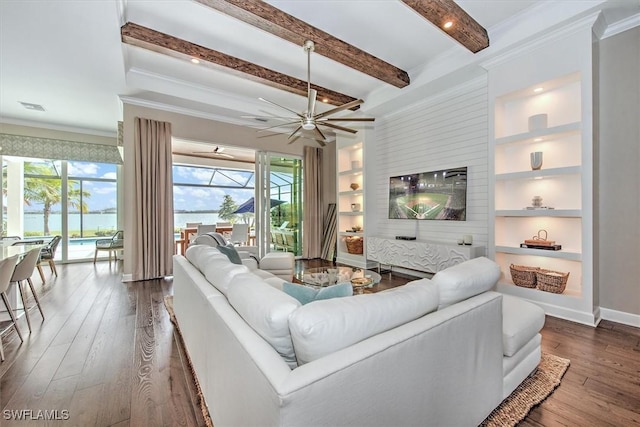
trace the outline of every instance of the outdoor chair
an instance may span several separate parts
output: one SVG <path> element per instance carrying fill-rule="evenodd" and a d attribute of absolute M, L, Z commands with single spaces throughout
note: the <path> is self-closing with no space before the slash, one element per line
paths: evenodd
<path fill-rule="evenodd" d="M 37 294 L 31 281 L 31 277 L 35 270 L 36 266 L 40 258 L 41 247 L 36 247 L 38 248 L 31 249 L 26 255 L 16 266 L 11 277 L 10 282 L 16 282 L 22 300 L 29 331 L 32 331 L 26 294 L 27 290 L 23 286 L 23 282 L 27 281 L 29 287 L 34 297 L 35 302 L 41 314 L 43 321 L 45 317 Z"/>
<path fill-rule="evenodd" d="M 231 235 L 229 239 L 231 243 L 239 245 L 246 245 L 248 241 L 249 235 L 249 224 L 233 224 Z"/>
<path fill-rule="evenodd" d="M 0 237 L 0 240 L 5 241 L 17 241 L 21 240 L 21 237 L 17 236 L 2 236 L 4 237 Z"/>
<path fill-rule="evenodd" d="M 40 275 L 44 284 L 45 278 L 41 266 L 42 263 L 47 262 L 52 272 L 56 276 L 58 276 L 54 260 L 56 251 L 62 237 L 58 235 L 53 237 L 53 238 L 46 246 L 41 249 L 40 256 L 40 261 L 37 266 Z M 40 242 L 43 243 L 43 241 Z"/>
<path fill-rule="evenodd" d="M 6 293 L 11 283 L 11 278 L 19 256 L 13 256 L 0 261 L 0 295 L 8 312 L 11 319 L 11 323 L 8 327 L 13 325 L 22 343 L 24 340 L 17 324 L 17 320 L 13 311 Z M 1 335 L 0 336 L 0 361 L 5 361 L 4 352 Z"/>
<path fill-rule="evenodd" d="M 113 251 L 114 258 L 117 262 L 117 251 L 122 250 L 124 245 L 123 235 L 123 231 L 120 230 L 115 233 L 115 235 L 108 239 L 100 239 L 96 240 L 96 246 L 95 250 L 93 263 L 96 264 L 97 256 L 99 251 L 108 251 L 109 257 L 109 264 L 111 264 L 111 256 Z"/>

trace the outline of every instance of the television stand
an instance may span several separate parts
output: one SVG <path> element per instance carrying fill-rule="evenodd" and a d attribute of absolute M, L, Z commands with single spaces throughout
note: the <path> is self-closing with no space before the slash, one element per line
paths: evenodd
<path fill-rule="evenodd" d="M 485 247 L 477 245 L 458 245 L 453 243 L 418 240 L 398 240 L 394 238 L 376 237 L 368 237 L 367 242 L 367 259 L 383 265 L 395 266 L 428 273 L 434 273 L 473 258 L 485 255 Z"/>

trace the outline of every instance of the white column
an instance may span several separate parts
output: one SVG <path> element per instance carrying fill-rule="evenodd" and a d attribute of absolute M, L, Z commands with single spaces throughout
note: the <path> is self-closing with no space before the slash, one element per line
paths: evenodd
<path fill-rule="evenodd" d="M 6 214 L 7 225 L 6 236 L 18 236 L 23 237 L 24 227 L 24 164 L 22 160 L 15 160 L 7 157 L 5 160 L 7 164 L 7 216 Z"/>

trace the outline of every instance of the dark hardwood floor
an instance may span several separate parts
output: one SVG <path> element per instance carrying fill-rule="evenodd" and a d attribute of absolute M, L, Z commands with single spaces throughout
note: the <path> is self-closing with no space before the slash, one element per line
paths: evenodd
<path fill-rule="evenodd" d="M 6 358 L 0 365 L 0 426 L 186 426 L 205 425 L 197 401 L 192 379 L 183 352 L 163 304 L 163 296 L 172 294 L 171 279 L 129 283 L 120 283 L 120 272 L 114 263 L 111 267 L 105 262 L 58 266 L 59 277 L 49 277 L 43 286 L 36 273 L 33 280 L 40 293 L 46 319 L 43 323 L 36 309 L 32 311 L 33 332 L 29 334 L 25 318 L 18 323 L 26 338 L 22 345 L 12 329 L 2 336 Z M 543 331 L 543 350 L 571 360 L 571 365 L 560 386 L 552 396 L 532 411 L 522 425 L 613 426 L 640 425 L 640 329 L 604 321 L 597 329 L 549 317 Z M 385 273 L 380 287 L 391 287 L 407 283 L 412 277 Z M 306 261 L 308 266 L 319 266 L 322 262 Z M 58 419 L 46 422 L 46 416 Z"/>

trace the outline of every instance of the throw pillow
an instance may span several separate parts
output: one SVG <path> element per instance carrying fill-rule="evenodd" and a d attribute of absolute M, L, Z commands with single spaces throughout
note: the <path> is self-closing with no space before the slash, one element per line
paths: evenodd
<path fill-rule="evenodd" d="M 237 251 L 233 245 L 231 244 L 230 244 L 226 246 L 218 246 L 217 249 L 228 257 L 230 262 L 234 263 L 235 264 L 242 264 L 242 263 L 241 259 Z"/>
<path fill-rule="evenodd" d="M 303 305 L 318 300 L 349 296 L 353 295 L 353 289 L 350 283 L 344 283 L 317 289 L 307 286 L 286 282 L 282 286 L 283 291 L 296 299 Z"/>

